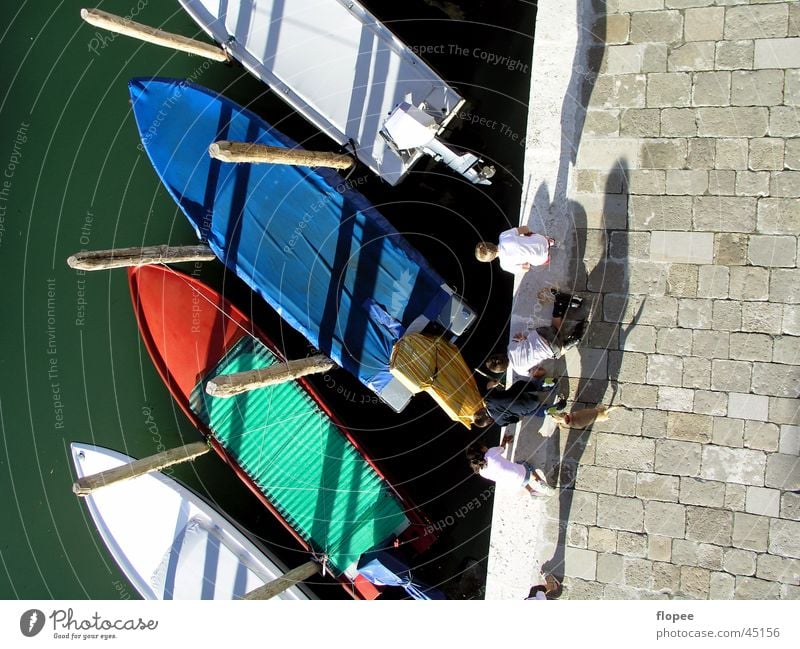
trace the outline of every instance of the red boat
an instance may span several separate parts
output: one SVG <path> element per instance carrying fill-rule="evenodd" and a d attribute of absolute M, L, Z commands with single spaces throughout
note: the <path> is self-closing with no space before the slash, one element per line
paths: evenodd
<path fill-rule="evenodd" d="M 401 496 L 327 408 L 310 385 L 302 379 L 225 398 L 213 397 L 205 392 L 206 382 L 218 375 L 263 368 L 285 361 L 274 344 L 241 312 L 218 293 L 192 277 L 166 267 L 146 266 L 129 270 L 130 289 L 141 336 L 156 367 L 176 402 L 217 452 L 270 511 L 355 599 L 374 599 L 380 592 L 356 572 L 359 556 L 368 551 L 407 543 L 418 553 L 428 548 L 435 539 L 429 524 L 414 505 Z"/>

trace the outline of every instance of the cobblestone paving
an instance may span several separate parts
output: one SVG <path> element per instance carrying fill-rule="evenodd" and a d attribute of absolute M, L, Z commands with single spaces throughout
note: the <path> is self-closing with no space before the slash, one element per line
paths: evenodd
<path fill-rule="evenodd" d="M 565 598 L 800 598 L 800 419 L 797 400 L 800 387 L 800 250 L 800 2 L 726 0 L 608 0 L 592 30 L 605 40 L 598 45 L 597 67 L 569 188 L 574 222 L 573 263 L 569 273 L 575 290 L 595 297 L 594 321 L 579 356 L 579 377 L 570 379 L 572 391 L 585 403 L 613 401 L 630 407 L 587 431 L 561 431 L 559 443 L 567 456 L 552 457 L 548 467 L 565 488 L 547 504 L 545 536 L 552 543 L 539 554 L 547 569 L 565 575 Z"/>

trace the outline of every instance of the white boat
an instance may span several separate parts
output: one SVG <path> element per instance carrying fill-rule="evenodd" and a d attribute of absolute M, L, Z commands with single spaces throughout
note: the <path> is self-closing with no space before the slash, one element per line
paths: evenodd
<path fill-rule="evenodd" d="M 124 574 L 144 599 L 234 599 L 278 577 L 287 570 L 276 559 L 268 557 L 243 535 L 232 522 L 178 482 L 159 473 L 149 474 L 105 487 L 84 498 L 101 537 Z M 87 444 L 71 443 L 71 453 L 78 479 L 129 463 L 135 459 L 115 451 Z M 295 585 L 280 595 L 281 599 L 306 600 L 309 596 Z"/>
<path fill-rule="evenodd" d="M 267 84 L 296 110 L 340 145 L 352 148 L 359 159 L 391 185 L 397 184 L 424 154 L 443 162 L 473 183 L 488 184 L 495 170 L 471 153 L 457 153 L 437 137 L 463 106 L 465 100 L 389 30 L 362 6 L 353 0 L 179 0 L 182 6 L 205 31 L 255 76 Z"/>

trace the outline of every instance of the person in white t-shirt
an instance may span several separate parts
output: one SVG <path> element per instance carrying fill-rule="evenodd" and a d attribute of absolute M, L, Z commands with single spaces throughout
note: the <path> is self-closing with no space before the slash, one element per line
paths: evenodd
<path fill-rule="evenodd" d="M 483 241 L 476 245 L 475 255 L 478 260 L 484 262 L 490 262 L 497 258 L 503 270 L 513 273 L 525 273 L 532 267 L 546 265 L 550 259 L 550 250 L 556 243 L 554 239 L 533 232 L 526 226 L 514 227 L 500 234 L 498 244 Z"/>
<path fill-rule="evenodd" d="M 510 366 L 516 375 L 537 378 L 544 375 L 544 371 L 540 366 L 544 361 L 559 358 L 567 350 L 579 343 L 585 331 L 586 320 L 578 321 L 568 334 L 564 335 L 563 319 L 568 309 L 581 307 L 582 299 L 568 294 L 556 292 L 553 314 L 550 326 L 539 327 L 532 331 L 523 331 L 515 333 L 505 353 L 494 354 L 487 359 L 485 365 L 488 370 L 497 375 L 503 374 Z M 498 383 L 495 379 L 488 384 L 489 388 L 495 387 Z"/>
<path fill-rule="evenodd" d="M 513 440 L 513 435 L 506 435 L 503 439 L 500 446 L 489 448 L 482 442 L 473 443 L 467 450 L 467 457 L 474 472 L 482 477 L 495 482 L 498 489 L 519 489 L 523 487 L 533 496 L 551 495 L 552 490 L 547 483 L 545 475 L 540 469 L 536 469 L 526 462 L 516 463 L 505 458 L 504 454 L 507 444 Z"/>

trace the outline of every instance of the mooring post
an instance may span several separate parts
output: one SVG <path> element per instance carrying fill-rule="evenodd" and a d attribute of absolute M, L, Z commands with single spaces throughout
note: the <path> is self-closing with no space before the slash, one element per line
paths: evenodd
<path fill-rule="evenodd" d="M 242 597 L 242 599 L 253 600 L 268 600 L 278 595 L 296 584 L 305 580 L 320 572 L 321 568 L 320 564 L 312 560 L 287 572 L 282 576 L 251 591 Z"/>
<path fill-rule="evenodd" d="M 90 271 L 110 269 L 123 267 L 198 261 L 207 261 L 214 260 L 216 256 L 207 245 L 179 246 L 158 245 L 158 246 L 122 248 L 108 250 L 79 252 L 67 258 L 67 264 L 72 268 Z"/>
<path fill-rule="evenodd" d="M 298 149 L 290 149 L 253 143 L 226 141 L 216 141 L 209 146 L 209 155 L 213 158 L 225 162 L 266 163 L 315 167 L 327 167 L 339 169 L 347 169 L 354 165 L 353 159 L 346 155 L 329 152 L 309 151 Z"/>
<path fill-rule="evenodd" d="M 288 361 L 268 368 L 252 370 L 232 374 L 216 376 L 206 384 L 206 391 L 210 396 L 226 398 L 245 392 L 294 380 L 303 376 L 326 372 L 336 367 L 335 363 L 324 355 L 316 355 L 307 358 Z"/>
<path fill-rule="evenodd" d="M 205 441 L 191 443 L 140 459 L 119 467 L 81 478 L 73 484 L 73 492 L 77 495 L 83 497 L 89 495 L 96 490 L 105 486 L 131 479 L 153 471 L 158 471 L 172 465 L 192 460 L 210 451 L 210 447 Z"/>
<path fill-rule="evenodd" d="M 88 23 L 96 27 L 158 45 L 205 57 L 220 62 L 227 62 L 230 58 L 226 51 L 220 47 L 168 32 L 139 23 L 98 9 L 84 9 L 80 10 L 82 19 Z"/>

